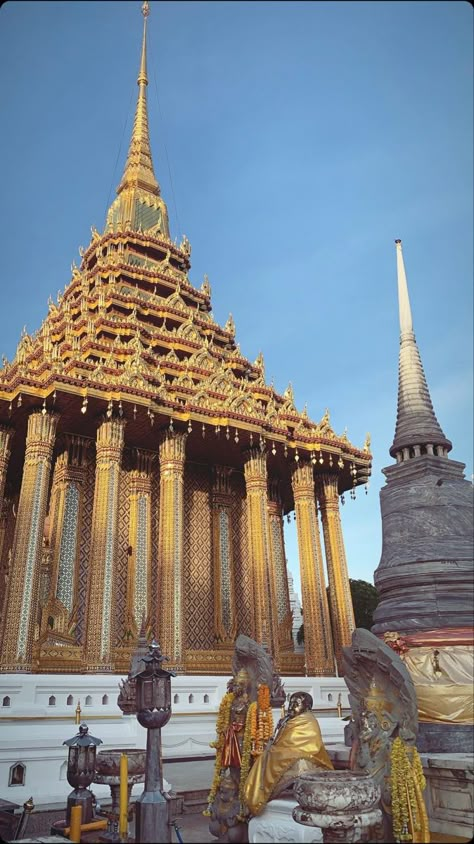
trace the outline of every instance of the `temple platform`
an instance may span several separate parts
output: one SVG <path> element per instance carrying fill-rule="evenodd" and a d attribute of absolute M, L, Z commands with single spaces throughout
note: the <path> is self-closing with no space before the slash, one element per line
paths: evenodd
<path fill-rule="evenodd" d="M 31 795 L 37 807 L 47 804 L 64 803 L 71 789 L 66 779 L 67 749 L 62 743 L 77 733 L 75 713 L 79 700 L 81 709 L 80 719 L 88 724 L 90 734 L 102 739 L 101 748 L 146 748 L 146 731 L 139 725 L 135 716 L 125 716 L 117 706 L 120 676 L 112 674 L 88 675 L 0 674 L 0 797 L 22 805 Z M 162 734 L 165 775 L 175 790 L 178 784 L 173 777 L 166 774 L 166 765 L 174 760 L 184 759 L 209 760 L 212 768 L 213 752 L 209 745 L 214 739 L 217 712 L 227 685 L 227 677 L 182 675 L 172 679 L 173 714 Z M 338 717 L 336 707 L 339 696 L 345 715 L 348 711 L 348 692 L 343 678 L 282 677 L 287 695 L 299 690 L 308 692 L 313 696 L 315 713 L 320 720 L 323 738 L 326 743 L 342 742 L 345 722 Z M 100 801 L 110 795 L 109 786 L 93 784 L 93 790 Z M 132 796 L 138 795 L 143 788 L 136 784 Z M 179 763 L 175 767 L 177 778 L 181 777 Z M 275 723 L 280 716 L 280 710 L 274 710 Z"/>
<path fill-rule="evenodd" d="M 183 814 L 176 821 L 183 841 L 187 844 L 206 844 L 217 841 L 208 830 L 209 819 L 201 814 L 212 779 L 214 762 L 209 760 L 164 763 L 164 774 L 167 780 L 173 783 L 175 791 L 183 797 Z M 319 840 L 317 830 L 297 824 L 292 820 L 291 811 L 296 802 L 291 797 L 285 796 L 270 803 L 261 815 L 250 822 L 250 842 L 262 844 L 278 841 L 301 842 Z M 433 806 L 432 792 L 433 784 L 429 779 L 426 795 L 430 820 L 431 844 L 459 844 L 472 840 L 468 816 L 463 823 L 456 801 L 449 800 L 443 811 L 455 817 L 454 824 L 445 819 L 443 828 L 440 822 L 440 803 L 446 800 L 446 792 L 444 797 L 438 793 Z M 32 814 L 28 825 L 26 842 L 49 842 L 48 832 L 52 821 L 64 817 L 64 801 L 56 804 L 44 805 Z M 347 766 L 350 749 L 340 743 L 326 746 L 335 768 Z M 435 768 L 436 756 L 423 760 L 426 774 L 431 759 L 431 768 Z M 171 840 L 178 841 L 173 831 Z M 438 787 L 434 783 L 435 793 Z"/>

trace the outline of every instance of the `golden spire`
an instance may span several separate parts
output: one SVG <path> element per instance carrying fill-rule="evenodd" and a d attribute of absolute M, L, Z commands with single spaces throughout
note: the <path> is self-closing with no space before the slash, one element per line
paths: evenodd
<path fill-rule="evenodd" d="M 147 70 L 146 39 L 147 20 L 149 13 L 149 3 L 145 0 L 142 6 L 142 12 L 144 19 L 143 36 L 140 68 L 137 81 L 139 91 L 131 140 L 127 160 L 121 182 L 117 190 L 118 195 L 127 187 L 138 187 L 157 196 L 160 196 L 160 189 L 154 173 L 150 146 L 146 89 L 148 85 Z"/>
<path fill-rule="evenodd" d="M 146 48 L 147 20 L 149 13 L 149 3 L 145 0 L 142 7 L 144 22 L 142 48 L 139 72 L 137 81 L 139 91 L 131 140 L 124 172 L 114 201 L 108 211 L 106 225 L 107 231 L 130 229 L 137 231 L 147 231 L 170 240 L 168 216 L 166 205 L 160 194 L 160 188 L 154 174 L 149 135 L 146 88 L 148 84 L 147 71 L 147 52 Z"/>
<path fill-rule="evenodd" d="M 142 46 L 141 62 L 140 67 L 139 75 L 137 81 L 137 85 L 145 84 L 143 85 L 148 85 L 147 71 L 146 64 L 146 29 L 147 19 L 149 15 L 149 5 L 148 0 L 145 0 L 142 6 L 142 13 L 144 17 L 144 28 Z"/>

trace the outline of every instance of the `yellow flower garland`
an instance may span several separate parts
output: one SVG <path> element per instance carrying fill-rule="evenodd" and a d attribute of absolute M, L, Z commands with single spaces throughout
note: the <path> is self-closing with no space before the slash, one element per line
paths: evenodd
<path fill-rule="evenodd" d="M 270 691 L 268 685 L 262 684 L 258 687 L 257 696 L 257 701 L 250 704 L 247 711 L 243 737 L 241 767 L 239 785 L 239 797 L 241 805 L 241 820 L 245 819 L 247 812 L 243 795 L 245 783 L 252 763 L 252 757 L 261 754 L 267 741 L 273 734 L 273 720 L 270 702 Z M 220 705 L 216 725 L 216 740 L 210 743 L 210 746 L 216 748 L 216 756 L 213 779 L 207 802 L 209 807 L 204 811 L 202 815 L 211 816 L 210 808 L 216 796 L 219 785 L 222 769 L 222 762 L 225 734 L 230 723 L 231 709 L 235 694 L 228 691 L 224 696 Z"/>
<path fill-rule="evenodd" d="M 239 818 L 243 821 L 248 813 L 244 798 L 244 791 L 245 783 L 249 773 L 252 762 L 252 747 L 253 743 L 252 732 L 252 726 L 257 709 L 257 705 L 254 701 L 249 707 L 247 713 L 243 740 L 241 768 L 239 786 L 239 797 L 241 809 Z"/>
<path fill-rule="evenodd" d="M 427 827 L 427 818 L 422 793 L 426 785 L 420 758 L 416 748 L 405 744 L 400 738 L 396 738 L 393 743 L 391 753 L 391 771 L 390 776 L 392 821 L 395 841 L 400 842 L 414 842 L 418 838 L 417 834 L 421 831 L 422 827 Z"/>
<path fill-rule="evenodd" d="M 267 685 L 263 684 L 258 686 L 257 697 L 257 709 L 252 722 L 252 755 L 256 756 L 261 755 L 266 744 L 269 739 L 273 734 L 273 718 L 270 703 L 270 690 Z"/>
<path fill-rule="evenodd" d="M 231 707 L 235 696 L 233 692 L 229 692 L 224 695 L 220 705 L 216 725 L 216 732 L 217 736 L 216 741 L 210 742 L 210 747 L 216 748 L 216 756 L 213 779 L 207 802 L 208 802 L 208 809 L 204 810 L 203 815 L 210 816 L 210 806 L 216 795 L 219 784 L 222 765 L 222 756 L 225 734 L 230 722 Z"/>

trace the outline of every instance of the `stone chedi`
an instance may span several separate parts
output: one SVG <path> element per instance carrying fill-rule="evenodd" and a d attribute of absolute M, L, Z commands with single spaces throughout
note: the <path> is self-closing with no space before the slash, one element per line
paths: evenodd
<path fill-rule="evenodd" d="M 374 577 L 380 600 L 374 616 L 372 632 L 381 637 L 402 656 L 414 680 L 417 693 L 420 722 L 420 749 L 447 750 L 460 749 L 472 722 L 473 608 L 473 487 L 463 476 L 464 464 L 447 458 L 452 445 L 441 429 L 433 409 L 414 333 L 401 242 L 396 240 L 400 323 L 400 342 L 398 412 L 395 435 L 390 453 L 397 463 L 383 470 L 388 482 L 380 492 L 383 535 L 382 556 Z"/>
<path fill-rule="evenodd" d="M 292 633 L 294 644 L 295 652 L 304 652 L 304 647 L 298 643 L 297 636 L 303 622 L 303 618 L 301 610 L 301 605 L 298 594 L 294 591 L 294 582 L 292 576 L 287 566 L 287 573 L 289 589 L 290 606 L 292 614 Z"/>
<path fill-rule="evenodd" d="M 146 31 L 148 7 L 146 3 L 134 127 L 125 168 L 102 233 L 95 230 L 70 281 L 33 336 L 23 331 L 14 360 L 0 369 L 0 554 L 3 597 L 0 670 L 4 672 L 126 672 L 142 621 L 157 636 L 173 668 L 190 673 L 229 673 L 235 636 L 242 632 L 268 647 L 280 672 L 320 675 L 333 675 L 354 625 L 339 509 L 339 495 L 367 482 L 371 463 L 368 445 L 359 449 L 333 431 L 327 411 L 318 424 L 296 409 L 291 385 L 282 396 L 266 383 L 262 354 L 252 363 L 239 351 L 232 316 L 223 327 L 213 319 L 209 280 L 195 288 L 189 278 L 191 247 L 186 236 L 178 246 L 170 237 L 167 211 L 153 168 L 148 128 Z M 303 605 L 306 627 L 306 655 L 294 655 L 282 516 L 296 510 Z M 326 590 L 318 511 L 323 528 L 333 630 L 332 635 Z"/>

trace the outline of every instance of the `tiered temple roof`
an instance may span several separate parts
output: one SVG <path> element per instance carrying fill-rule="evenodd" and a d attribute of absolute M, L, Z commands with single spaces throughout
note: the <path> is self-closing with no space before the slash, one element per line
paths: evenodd
<path fill-rule="evenodd" d="M 153 450 L 157 428 L 188 429 L 188 452 L 191 458 L 204 459 L 211 449 L 213 461 L 239 467 L 244 449 L 258 444 L 272 455 L 274 471 L 281 479 L 285 513 L 293 508 L 289 465 L 305 457 L 312 461 L 315 471 L 330 471 L 339 473 L 339 494 L 367 481 L 371 462 L 368 439 L 362 449 L 352 445 L 345 434 L 337 435 L 331 427 L 328 410 L 319 422 L 313 422 L 305 411 L 297 411 L 291 384 L 281 396 L 266 380 L 262 353 L 253 363 L 241 353 L 232 316 L 221 327 L 212 316 L 210 284 L 206 276 L 198 288 L 189 279 L 191 247 L 185 235 L 179 245 L 170 239 L 167 211 L 153 167 L 148 129 L 146 31 L 148 8 L 144 5 L 145 22 L 138 83 L 139 91 L 132 137 L 124 172 L 102 234 L 93 228 L 90 244 L 81 250 L 81 267 L 72 266 L 72 278 L 54 303 L 50 298 L 48 314 L 38 331 L 32 335 L 23 330 L 13 361 L 0 369 L 0 420 L 15 427 L 18 433 L 10 464 L 9 479 L 18 478 L 26 429 L 27 411 L 38 405 L 61 413 L 58 431 L 78 432 L 94 438 L 97 416 L 117 412 L 127 419 L 127 442 Z"/>
<path fill-rule="evenodd" d="M 371 465 L 369 438 L 361 449 L 333 430 L 327 409 L 318 423 L 296 408 L 291 384 L 282 395 L 266 382 L 262 353 L 252 362 L 241 352 L 232 315 L 222 327 L 213 319 L 209 279 L 196 287 L 189 278 L 191 247 L 185 235 L 179 244 L 171 240 L 166 207 L 153 168 L 148 128 L 146 46 L 147 2 L 142 6 L 145 18 L 134 126 L 125 169 L 102 234 L 95 229 L 70 280 L 34 336 L 23 331 L 14 360 L 0 370 L 0 591 L 5 591 L 0 622 L 1 671 L 103 672 L 127 670 L 141 623 L 157 635 L 175 670 L 193 673 L 228 673 L 236 635 L 241 632 L 268 646 L 278 671 L 332 676 L 352 635 L 354 620 L 337 496 L 367 482 Z M 295 511 L 304 615 L 307 629 L 304 654 L 294 654 L 284 544 L 283 515 Z M 324 537 L 328 590 L 327 594 L 319 523 Z"/>

